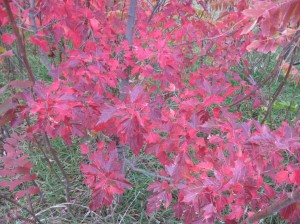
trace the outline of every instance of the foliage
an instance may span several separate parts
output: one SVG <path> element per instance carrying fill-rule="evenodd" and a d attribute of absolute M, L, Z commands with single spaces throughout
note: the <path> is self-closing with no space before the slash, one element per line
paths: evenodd
<path fill-rule="evenodd" d="M 283 122 L 279 128 L 273 129 L 264 124 L 273 108 L 284 108 L 294 112 L 298 109 L 297 104 L 275 101 L 288 81 L 295 81 L 298 86 L 297 56 L 299 49 L 300 4 L 298 0 L 280 1 L 193 1 L 189 0 L 171 1 L 120 1 L 68 0 L 16 1 L 0 0 L 0 11 L 3 48 L 0 58 L 4 72 L 18 74 L 18 69 L 4 66 L 18 59 L 20 73 L 28 75 L 28 80 L 18 80 L 10 81 L 0 89 L 3 99 L 0 109 L 0 124 L 3 136 L 3 155 L 0 160 L 1 176 L 24 175 L 15 186 L 37 178 L 30 173 L 31 164 L 26 162 L 25 157 L 19 157 L 23 152 L 12 148 L 22 141 L 32 144 L 43 152 L 50 169 L 55 170 L 49 158 L 50 154 L 63 175 L 67 202 L 71 201 L 69 177 L 50 142 L 61 137 L 66 145 L 71 145 L 75 141 L 80 141 L 80 150 L 84 159 L 80 168 L 92 193 L 90 208 L 96 210 L 112 204 L 124 193 L 134 187 L 125 177 L 129 171 L 142 173 L 155 179 L 148 187 L 150 194 L 146 210 L 149 216 L 162 208 L 171 207 L 176 217 L 186 223 L 213 223 L 218 220 L 234 223 L 252 223 L 279 211 L 283 219 L 295 222 L 299 219 L 300 195 L 300 140 L 300 123 L 296 115 L 293 123 Z M 262 83 L 256 83 L 251 74 L 251 67 L 247 55 L 251 52 L 278 53 L 277 60 L 271 72 L 262 76 Z M 26 53 L 32 46 L 54 81 L 37 80 Z M 245 111 L 239 111 L 240 104 L 249 100 L 254 108 L 265 108 L 265 116 L 260 122 L 254 119 L 245 120 Z M 267 101 L 262 89 L 266 84 L 271 85 L 280 73 L 284 75 L 272 98 Z M 158 162 L 143 169 L 137 166 L 136 159 L 153 155 Z M 22 196 L 35 194 L 39 192 L 34 186 L 18 193 L 15 201 Z M 21 163 L 7 165 L 10 156 Z M 231 68 L 244 65 L 239 73 Z M 9 186 L 0 182 L 1 187 Z M 30 213 L 36 221 L 35 215 Z"/>

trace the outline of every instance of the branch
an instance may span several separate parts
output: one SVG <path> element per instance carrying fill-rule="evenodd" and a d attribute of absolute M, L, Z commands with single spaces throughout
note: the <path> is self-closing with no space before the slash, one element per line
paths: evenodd
<path fill-rule="evenodd" d="M 14 17 L 9 4 L 9 0 L 4 0 L 5 7 L 11 23 L 13 31 L 16 37 L 18 46 L 19 46 L 20 51 L 20 55 L 25 65 L 26 69 L 28 73 L 29 80 L 33 82 L 33 83 L 35 82 L 35 78 L 30 66 L 28 60 L 25 47 L 21 37 L 18 30 Z"/>
<path fill-rule="evenodd" d="M 285 197 L 274 203 L 270 206 L 260 211 L 244 220 L 241 224 L 251 224 L 256 222 L 273 214 L 280 211 L 282 209 L 300 200 L 300 189 L 295 190 L 297 191 L 287 194 Z"/>
<path fill-rule="evenodd" d="M 32 26 L 32 30 L 34 34 L 34 36 L 36 36 L 37 30 L 36 22 L 35 18 L 36 14 L 34 13 L 35 1 L 36 0 L 30 0 L 30 5 L 29 16 Z M 52 71 L 51 64 L 49 61 L 47 56 L 44 51 L 43 52 L 39 46 L 38 45 L 38 49 L 41 56 L 41 58 L 46 66 L 49 73 L 53 72 Z"/>
<path fill-rule="evenodd" d="M 156 5 L 154 6 L 151 14 L 148 20 L 148 23 L 150 23 L 150 22 L 154 16 L 159 10 L 161 6 L 165 3 L 165 0 L 158 0 Z"/>
<path fill-rule="evenodd" d="M 279 57 L 275 66 L 275 67 L 271 73 L 261 84 L 257 85 L 257 87 L 248 94 L 235 102 L 231 103 L 233 104 L 228 105 L 228 107 L 234 106 L 249 98 L 251 96 L 259 89 L 265 85 L 271 78 L 275 76 L 275 75 L 278 71 L 279 70 L 283 60 L 284 60 L 287 53 L 288 52 L 289 52 L 291 46 L 293 46 L 293 44 L 297 42 L 300 36 L 300 31 L 297 31 L 292 41 L 285 46 Z"/>
<path fill-rule="evenodd" d="M 35 214 L 28 209 L 17 202 L 7 197 L 3 194 L 0 193 L 0 198 L 2 198 L 8 201 L 13 204 L 22 209 L 31 215 L 37 223 L 42 224 L 40 220 L 35 216 Z"/>
<path fill-rule="evenodd" d="M 150 176 L 155 178 L 164 180 L 168 181 L 172 181 L 172 178 L 165 177 L 155 173 L 151 173 L 145 170 L 135 167 L 135 166 L 130 160 L 126 159 L 124 161 L 131 169 L 135 171 L 143 174 L 147 176 Z"/>
<path fill-rule="evenodd" d="M 267 118 L 270 113 L 274 103 L 277 98 L 282 90 L 287 81 L 289 77 L 294 60 L 295 53 L 296 47 L 294 47 L 291 60 L 286 74 L 283 81 L 282 81 L 280 85 L 275 92 L 271 102 L 269 103 L 267 111 L 262 121 L 262 124 L 264 124 Z"/>
<path fill-rule="evenodd" d="M 133 38 L 134 28 L 135 24 L 136 16 L 137 0 L 130 0 L 130 3 L 128 16 L 126 32 L 126 38 L 128 42 L 130 47 L 132 46 Z"/>
<path fill-rule="evenodd" d="M 68 177 L 65 171 L 61 162 L 56 154 L 56 152 L 52 147 L 49 139 L 47 134 L 45 132 L 44 136 L 44 140 L 49 151 L 53 157 L 53 158 L 58 166 L 58 167 L 62 173 L 62 174 L 65 179 L 66 197 L 67 202 L 70 202 L 70 186 Z"/>

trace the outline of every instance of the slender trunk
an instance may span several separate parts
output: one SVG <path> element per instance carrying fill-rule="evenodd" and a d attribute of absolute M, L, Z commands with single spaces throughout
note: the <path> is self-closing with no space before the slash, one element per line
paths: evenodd
<path fill-rule="evenodd" d="M 14 18 L 9 2 L 9 0 L 4 0 L 5 7 L 9 18 L 12 26 L 13 31 L 16 37 L 18 46 L 19 46 L 20 51 L 20 55 L 25 65 L 28 75 L 30 81 L 35 82 L 35 78 L 30 66 L 28 60 L 24 43 L 23 42 Z"/>
<path fill-rule="evenodd" d="M 126 38 L 128 41 L 130 47 L 132 46 L 134 33 L 134 28 L 136 20 L 136 15 L 137 1 L 139 0 L 130 0 L 129 10 L 127 23 L 126 34 Z"/>

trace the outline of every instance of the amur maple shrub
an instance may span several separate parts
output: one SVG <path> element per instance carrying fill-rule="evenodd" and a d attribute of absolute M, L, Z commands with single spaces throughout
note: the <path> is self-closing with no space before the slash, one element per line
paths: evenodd
<path fill-rule="evenodd" d="M 85 162 L 79 167 L 91 192 L 90 210 L 98 210 L 115 202 L 115 198 L 135 187 L 125 177 L 130 172 L 136 172 L 153 177 L 153 182 L 148 186 L 149 196 L 146 209 L 148 216 L 162 209 L 172 209 L 177 219 L 189 223 L 213 223 L 219 220 L 229 223 L 254 223 L 279 211 L 282 218 L 292 223 L 300 219 L 300 140 L 300 123 L 297 117 L 291 122 L 287 119 L 275 130 L 266 123 L 275 101 L 288 81 L 298 82 L 297 62 L 299 51 L 300 2 L 296 0 L 278 1 L 236 0 L 218 1 L 198 1 L 186 0 L 172 1 L 64 0 L 27 0 L 21 1 L 0 0 L 1 55 L 0 60 L 7 82 L 1 89 L 0 121 L 2 146 L 0 162 L 0 187 L 9 189 L 15 196 L 0 193 L 1 198 L 8 200 L 20 209 L 24 209 L 19 199 L 24 196 L 39 194 L 39 189 L 35 181 L 38 177 L 30 172 L 32 167 L 24 151 L 19 148 L 20 143 L 32 145 L 44 154 L 51 169 L 51 163 L 47 155 L 51 155 L 63 174 L 67 202 L 71 201 L 70 184 L 62 163 L 51 145 L 51 140 L 61 137 L 68 146 L 75 140 L 81 141 L 80 150 Z M 262 83 L 255 83 L 247 55 L 259 52 L 276 56 L 276 63 L 272 71 L 264 76 Z M 50 83 L 37 78 L 27 54 L 34 48 L 52 80 Z M 262 106 L 267 108 L 263 120 L 246 119 L 239 105 L 246 102 L 251 103 L 253 110 Z M 135 162 L 135 158 L 151 155 L 157 160 L 156 168 L 141 169 Z M 266 99 L 261 87 L 274 84 L 279 74 L 283 74 L 283 79 L 271 98 Z M 31 221 L 40 222 L 31 205 Z M 242 64 L 243 72 L 237 72 L 234 68 Z"/>

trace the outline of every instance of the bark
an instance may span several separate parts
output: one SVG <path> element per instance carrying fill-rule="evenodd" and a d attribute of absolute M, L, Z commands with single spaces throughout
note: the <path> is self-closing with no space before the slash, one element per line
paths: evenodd
<path fill-rule="evenodd" d="M 128 41 L 130 47 L 132 46 L 133 40 L 134 28 L 136 20 L 136 16 L 137 0 L 130 0 L 129 10 L 127 23 L 126 34 L 126 38 Z"/>

